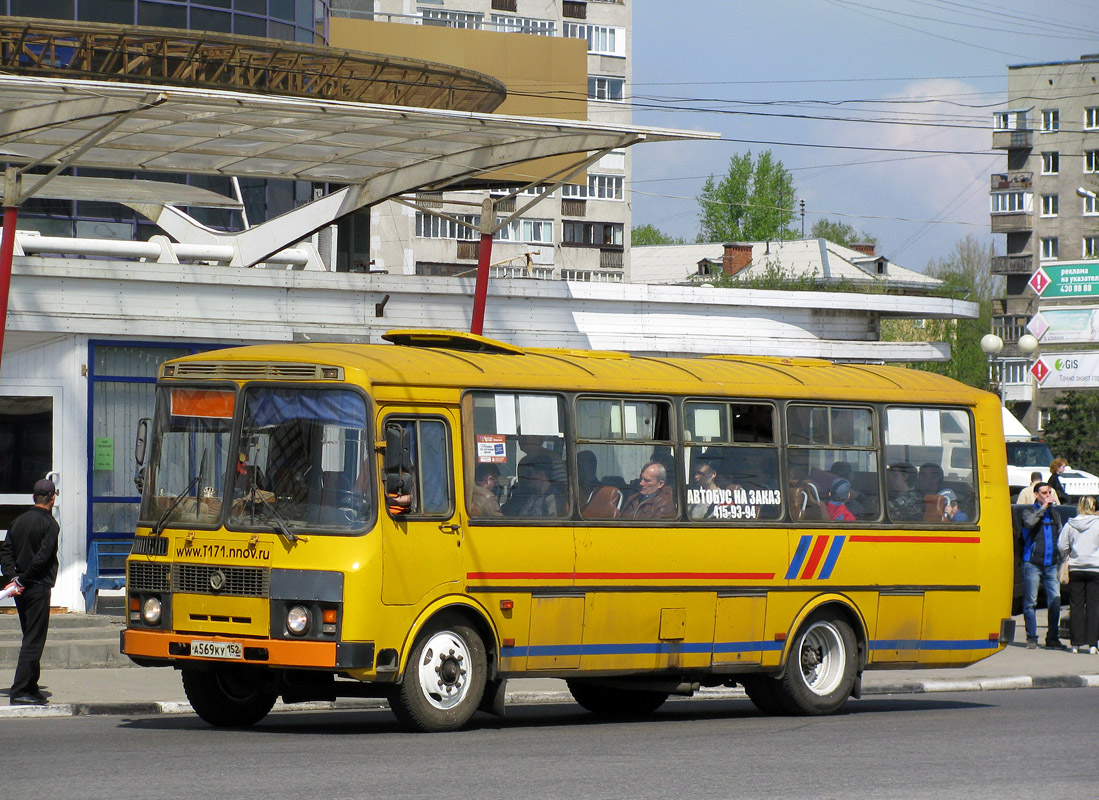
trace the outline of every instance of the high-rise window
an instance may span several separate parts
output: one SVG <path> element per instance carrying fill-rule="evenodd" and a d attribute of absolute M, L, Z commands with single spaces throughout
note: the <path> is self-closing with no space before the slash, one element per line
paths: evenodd
<path fill-rule="evenodd" d="M 1040 260 L 1054 260 L 1058 259 L 1058 237 L 1045 237 L 1040 240 Z"/>
<path fill-rule="evenodd" d="M 1041 154 L 1042 158 L 1042 174 L 1059 174 L 1059 152 L 1054 151 L 1052 152 L 1044 152 Z"/>
<path fill-rule="evenodd" d="M 1084 129 L 1088 130 L 1093 129 L 1099 129 L 1099 107 L 1089 107 L 1084 109 Z"/>
<path fill-rule="evenodd" d="M 1058 215 L 1059 211 L 1059 195 L 1053 194 L 1042 196 L 1042 206 L 1041 215 L 1044 217 L 1054 217 Z"/>
<path fill-rule="evenodd" d="M 1042 111 L 1042 132 L 1054 132 L 1059 130 L 1059 111 L 1056 109 L 1047 109 Z"/>

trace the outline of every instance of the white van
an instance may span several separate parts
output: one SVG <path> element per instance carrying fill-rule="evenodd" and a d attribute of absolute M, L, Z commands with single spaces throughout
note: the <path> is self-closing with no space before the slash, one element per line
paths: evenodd
<path fill-rule="evenodd" d="M 1006 408 L 1002 410 L 1007 452 L 1007 478 L 1013 498 L 1023 488 L 1030 485 L 1032 472 L 1041 473 L 1042 480 L 1048 481 L 1050 477 L 1049 467 L 1054 457 L 1047 443 L 1033 436 Z M 1074 469 L 1070 465 L 1060 476 L 1066 493 L 1073 499 L 1087 495 L 1099 496 L 1099 477 L 1085 471 Z"/>

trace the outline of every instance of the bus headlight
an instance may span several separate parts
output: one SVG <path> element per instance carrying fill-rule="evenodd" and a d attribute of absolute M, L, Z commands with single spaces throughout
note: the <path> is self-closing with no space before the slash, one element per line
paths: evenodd
<path fill-rule="evenodd" d="M 294 606 L 289 609 L 286 622 L 288 631 L 293 634 L 299 636 L 303 635 L 308 632 L 310 625 L 310 614 L 308 610 L 301 606 Z"/>
<path fill-rule="evenodd" d="M 162 605 L 161 600 L 157 597 L 148 597 L 144 602 L 142 608 L 142 616 L 146 624 L 153 626 L 159 625 L 162 614 Z"/>

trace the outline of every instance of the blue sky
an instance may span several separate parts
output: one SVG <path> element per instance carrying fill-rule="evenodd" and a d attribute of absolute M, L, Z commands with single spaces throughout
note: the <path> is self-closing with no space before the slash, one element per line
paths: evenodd
<path fill-rule="evenodd" d="M 1005 107 L 1008 65 L 1078 59 L 1083 54 L 1099 53 L 1099 2 L 1095 0 L 998 0 L 769 0 L 763 3 L 740 0 L 633 0 L 633 120 L 637 124 L 720 132 L 727 141 L 645 144 L 633 150 L 633 225 L 649 223 L 692 242 L 698 229 L 696 197 L 706 176 L 724 173 L 732 154 L 770 149 L 791 173 L 806 210 L 806 231 L 823 215 L 878 237 L 881 253 L 903 266 L 923 270 L 931 259 L 949 256 L 956 242 L 970 233 L 1003 249 L 1002 238 L 988 233 L 988 174 L 1007 168 L 1004 155 L 991 150 L 992 113 Z"/>

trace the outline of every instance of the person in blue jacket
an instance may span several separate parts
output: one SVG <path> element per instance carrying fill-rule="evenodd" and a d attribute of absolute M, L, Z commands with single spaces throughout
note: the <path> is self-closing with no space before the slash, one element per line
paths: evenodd
<path fill-rule="evenodd" d="M 1043 587 L 1046 596 L 1048 613 L 1045 646 L 1050 649 L 1064 650 L 1065 646 L 1059 639 L 1060 585 L 1058 577 L 1059 557 L 1057 545 L 1061 529 L 1060 517 L 1052 510 L 1056 499 L 1053 488 L 1043 481 L 1035 486 L 1035 501 L 1033 507 L 1023 512 L 1021 520 L 1022 553 L 1024 590 L 1023 613 L 1028 649 L 1037 648 L 1038 640 L 1035 609 L 1039 584 Z"/>

